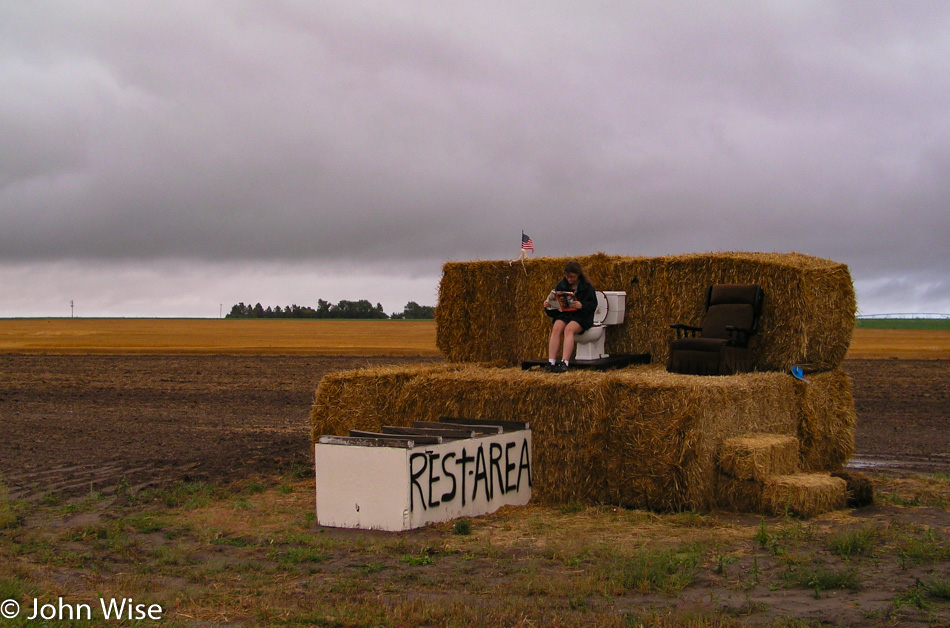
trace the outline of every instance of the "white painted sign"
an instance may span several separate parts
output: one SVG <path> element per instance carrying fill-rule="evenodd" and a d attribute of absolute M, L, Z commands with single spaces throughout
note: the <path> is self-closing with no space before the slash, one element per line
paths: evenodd
<path fill-rule="evenodd" d="M 531 430 L 524 430 L 421 445 L 410 435 L 377 439 L 362 437 L 321 437 L 315 447 L 316 501 L 317 523 L 325 526 L 400 531 L 466 516 L 476 516 L 493 512 L 502 506 L 527 504 L 531 496 L 532 475 Z"/>

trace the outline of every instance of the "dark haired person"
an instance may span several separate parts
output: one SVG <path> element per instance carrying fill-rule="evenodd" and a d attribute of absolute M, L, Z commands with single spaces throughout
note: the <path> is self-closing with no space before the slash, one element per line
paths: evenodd
<path fill-rule="evenodd" d="M 592 327 L 595 311 L 597 307 L 597 297 L 594 287 L 584 274 L 580 263 L 572 260 L 564 267 L 564 277 L 560 280 L 552 293 L 544 303 L 546 314 L 554 319 L 548 350 L 548 364 L 544 369 L 550 372 L 563 372 L 568 370 L 575 346 L 574 336 Z M 554 299 L 557 292 L 573 293 L 572 307 L 559 309 Z M 557 363 L 557 355 L 560 348 L 562 359 Z"/>

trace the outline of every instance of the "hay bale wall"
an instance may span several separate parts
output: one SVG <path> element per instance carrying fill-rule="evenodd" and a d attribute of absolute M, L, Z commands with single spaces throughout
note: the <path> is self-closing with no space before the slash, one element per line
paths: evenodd
<path fill-rule="evenodd" d="M 647 258 L 611 256 L 600 253 L 578 258 L 597 289 L 627 292 L 625 323 L 609 331 L 606 348 L 609 353 L 650 353 L 654 362 L 665 364 L 673 332 L 668 326 L 673 323 L 699 324 L 702 319 L 705 288 L 712 283 L 753 283 L 764 287 L 765 297 L 759 333 L 753 341 L 755 369 L 762 371 L 786 371 L 793 365 L 809 364 L 814 371 L 838 368 L 849 346 L 855 322 L 856 299 L 850 274 L 846 265 L 800 254 L 716 253 Z M 502 362 L 513 366 L 524 360 L 545 358 L 551 320 L 543 313 L 542 302 L 561 276 L 567 258 L 540 257 L 521 262 L 495 261 L 453 262 L 444 264 L 436 315 L 438 348 L 450 362 Z"/>
<path fill-rule="evenodd" d="M 609 502 L 630 507 L 644 507 L 660 510 L 694 509 L 707 510 L 713 505 L 716 477 L 716 455 L 724 440 L 751 431 L 793 434 L 799 420 L 799 403 L 788 384 L 789 376 L 775 373 L 761 373 L 727 377 L 700 377 L 671 374 L 655 365 L 638 378 L 622 373 L 608 375 L 610 412 L 612 416 L 611 447 L 609 454 Z"/>
<path fill-rule="evenodd" d="M 322 378 L 310 418 L 313 440 L 324 434 L 344 435 L 350 429 L 377 430 L 384 425 L 410 425 L 415 420 L 433 421 L 444 415 L 470 418 L 524 420 L 530 422 L 534 437 L 533 489 L 536 500 L 548 503 L 610 503 L 663 510 L 708 509 L 714 504 L 716 489 L 716 453 L 726 439 L 753 431 L 797 436 L 805 425 L 841 425 L 837 441 L 853 443 L 854 425 L 823 414 L 853 405 L 848 377 L 833 373 L 814 379 L 807 393 L 797 388 L 806 384 L 780 373 L 754 373 L 721 377 L 697 377 L 666 373 L 660 364 L 608 372 L 571 372 L 556 376 L 512 369 L 459 364 L 411 367 L 390 367 L 335 373 Z M 837 470 L 850 451 L 847 445 L 813 446 L 808 455 L 811 468 Z"/>
<path fill-rule="evenodd" d="M 851 378 L 841 368 L 826 372 L 810 374 L 808 378 L 811 384 L 795 381 L 796 391 L 800 398 L 801 418 L 797 435 L 801 444 L 799 467 L 806 470 L 834 470 L 842 467 L 854 452 L 854 437 L 857 419 L 851 389 Z M 821 390 L 832 389 L 840 391 L 838 395 L 824 395 Z"/>

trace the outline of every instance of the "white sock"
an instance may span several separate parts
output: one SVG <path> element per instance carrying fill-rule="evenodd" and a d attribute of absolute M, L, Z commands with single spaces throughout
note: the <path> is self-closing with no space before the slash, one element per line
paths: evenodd
<path fill-rule="evenodd" d="M 556 361 L 557 360 L 551 359 L 549 359 L 549 363 L 552 365 L 555 365 Z"/>

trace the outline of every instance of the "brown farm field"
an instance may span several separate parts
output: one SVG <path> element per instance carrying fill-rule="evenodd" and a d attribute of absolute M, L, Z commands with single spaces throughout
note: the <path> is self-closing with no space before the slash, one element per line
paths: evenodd
<path fill-rule="evenodd" d="M 876 504 L 806 520 L 727 513 L 666 513 L 582 506 L 506 508 L 493 515 L 399 534 L 323 528 L 314 522 L 314 484 L 308 416 L 315 389 L 323 375 L 341 369 L 438 361 L 434 323 L 413 321 L 255 321 L 139 319 L 0 320 L 0 598 L 9 625 L 26 627 L 34 603 L 58 613 L 88 605 L 92 620 L 104 620 L 99 601 L 113 599 L 160 606 L 162 625 L 175 626 L 820 626 L 950 626 L 950 364 L 950 338 L 943 332 L 857 331 L 844 367 L 852 379 L 859 424 L 852 470 L 864 473 L 874 482 Z M 48 625 L 99 625 L 98 621 L 57 622 Z"/>

